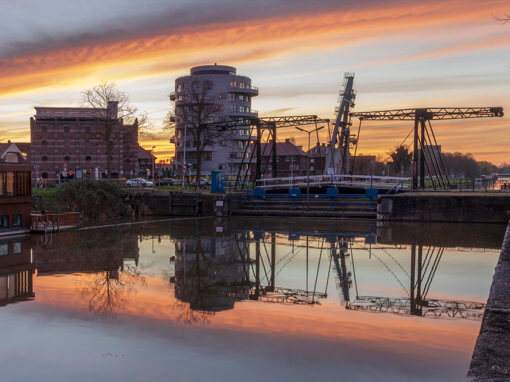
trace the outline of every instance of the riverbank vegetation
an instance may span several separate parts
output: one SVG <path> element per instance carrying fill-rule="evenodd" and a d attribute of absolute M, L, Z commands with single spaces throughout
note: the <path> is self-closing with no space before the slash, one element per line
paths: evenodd
<path fill-rule="evenodd" d="M 56 188 L 42 189 L 34 189 L 33 194 L 34 197 L 33 210 L 51 212 L 75 211 L 80 212 L 81 217 L 90 220 L 95 220 L 105 218 L 132 216 L 133 211 L 129 203 L 127 189 L 117 182 L 109 180 L 105 180 L 83 179 L 84 180 L 75 180 L 62 184 Z"/>

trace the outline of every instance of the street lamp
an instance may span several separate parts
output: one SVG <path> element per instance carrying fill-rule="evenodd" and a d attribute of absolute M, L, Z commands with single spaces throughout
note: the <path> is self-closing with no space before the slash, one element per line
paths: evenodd
<path fill-rule="evenodd" d="M 152 146 L 151 150 L 151 154 L 152 158 L 151 157 L 152 163 L 152 180 L 154 183 L 155 177 L 155 164 L 154 153 L 153 153 L 156 146 Z"/>

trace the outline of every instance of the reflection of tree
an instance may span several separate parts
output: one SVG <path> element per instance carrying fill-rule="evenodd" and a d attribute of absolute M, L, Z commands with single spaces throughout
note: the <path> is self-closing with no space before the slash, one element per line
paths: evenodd
<path fill-rule="evenodd" d="M 136 284 L 145 285 L 145 278 L 141 275 L 141 271 L 137 268 L 133 266 L 127 266 L 119 273 L 118 268 L 106 269 L 102 272 L 93 274 L 85 278 L 85 285 L 82 291 L 82 296 L 89 297 L 89 310 L 102 317 L 109 318 L 115 318 L 118 312 L 124 308 L 128 302 L 128 296 L 135 288 Z"/>
<path fill-rule="evenodd" d="M 142 274 L 140 268 L 134 265 L 124 265 L 125 259 L 129 258 L 138 264 L 138 253 L 137 236 L 131 229 L 103 230 L 92 230 L 86 234 L 82 241 L 82 248 L 94 254 L 94 261 L 99 263 L 97 268 L 99 272 L 91 273 L 83 278 L 84 284 L 81 295 L 89 299 L 89 310 L 102 317 L 113 318 L 128 304 L 128 295 L 135 289 L 136 285 L 145 285 L 145 279 Z"/>
<path fill-rule="evenodd" d="M 196 310 L 191 307 L 191 303 L 181 301 L 177 301 L 177 302 L 173 304 L 173 309 L 178 312 L 177 319 L 179 321 L 187 324 L 200 323 L 204 324 L 206 323 L 210 323 L 212 317 L 215 313 L 212 311 Z"/>

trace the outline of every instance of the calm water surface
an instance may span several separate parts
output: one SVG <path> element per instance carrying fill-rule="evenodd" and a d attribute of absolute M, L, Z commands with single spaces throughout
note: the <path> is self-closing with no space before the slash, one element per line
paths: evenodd
<path fill-rule="evenodd" d="M 457 381 L 462 381 L 467 371 L 505 229 L 502 225 L 386 224 L 335 221 L 235 219 L 227 220 L 189 219 L 96 229 L 0 240 L 0 319 L 4 327 L 0 344 L 0 381 Z"/>

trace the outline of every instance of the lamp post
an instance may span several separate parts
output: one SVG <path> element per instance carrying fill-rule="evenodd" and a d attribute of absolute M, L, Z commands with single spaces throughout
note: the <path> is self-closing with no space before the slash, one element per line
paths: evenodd
<path fill-rule="evenodd" d="M 152 170 L 152 180 L 154 184 L 155 176 L 155 161 L 153 152 L 156 147 L 157 146 L 152 146 L 151 151 Z"/>
<path fill-rule="evenodd" d="M 324 126 L 316 127 L 315 129 L 309 130 L 304 129 L 297 126 L 296 125 L 296 129 L 297 129 L 304 132 L 308 134 L 308 156 L 307 175 L 307 199 L 309 199 L 309 191 L 310 163 L 310 139 L 311 133 L 316 132 L 317 132 L 325 127 Z M 320 146 L 319 149 L 320 151 Z"/>

